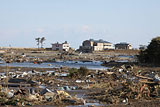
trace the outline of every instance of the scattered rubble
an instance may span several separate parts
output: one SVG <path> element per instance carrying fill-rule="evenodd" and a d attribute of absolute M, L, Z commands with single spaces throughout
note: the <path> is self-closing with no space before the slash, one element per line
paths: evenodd
<path fill-rule="evenodd" d="M 150 71 L 142 71 L 135 69 L 136 67 L 129 65 L 121 65 L 123 66 L 109 69 L 108 70 L 107 72 L 100 73 L 101 77 L 100 75 L 101 80 L 96 84 L 91 87 L 90 86 L 90 90 L 100 90 L 97 92 L 90 91 L 92 92 L 87 95 L 87 96 L 92 99 L 95 99 L 106 103 L 107 104 L 127 104 L 132 103 L 133 100 L 139 101 L 140 100 L 155 100 L 159 98 L 160 96 L 159 92 L 160 88 L 160 84 L 159 77 L 160 72 L 152 71 L 152 76 L 150 75 Z M 103 74 L 103 79 L 102 77 Z"/>
<path fill-rule="evenodd" d="M 0 105 L 26 106 L 43 105 L 67 106 L 68 105 L 87 105 L 87 103 L 91 103 L 94 101 L 98 101 L 95 103 L 102 104 L 102 106 L 109 105 L 131 105 L 137 102 L 143 103 L 143 101 L 147 102 L 147 103 L 151 101 L 156 102 L 157 106 L 159 104 L 157 100 L 160 98 L 160 69 L 147 68 L 136 66 L 135 63 L 130 63 L 134 57 L 123 56 L 123 58 L 120 54 L 114 55 L 103 55 L 95 54 L 97 55 L 87 54 L 76 54 L 75 52 L 73 57 L 68 54 L 63 55 L 58 53 L 53 57 L 44 57 L 36 56 L 35 54 L 39 55 L 44 53 L 38 53 L 33 52 L 31 56 L 26 53 L 20 54 L 16 56 L 12 56 L 13 53 L 9 53 L 12 54 L 7 56 L 4 55 L 2 59 L 7 62 L 15 62 L 19 63 L 26 62 L 32 62 L 32 64 L 40 64 L 44 62 L 59 62 L 61 61 L 74 64 L 75 63 L 99 63 L 98 61 L 104 61 L 104 65 L 105 64 L 111 65 L 110 68 L 103 70 L 89 70 L 82 67 L 78 69 L 61 66 L 57 66 L 53 68 L 34 68 L 14 67 L 6 68 L 8 67 L 1 67 L 0 77 L 1 81 L 0 86 Z M 123 62 L 119 63 L 118 61 L 122 60 L 122 59 L 130 61 L 130 62 Z M 52 67 L 52 64 L 48 64 L 48 66 Z M 6 72 L 8 68 L 8 73 Z"/>

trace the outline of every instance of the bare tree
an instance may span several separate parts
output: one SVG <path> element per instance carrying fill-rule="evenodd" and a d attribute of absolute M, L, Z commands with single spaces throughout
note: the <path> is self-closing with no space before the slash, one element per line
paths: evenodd
<path fill-rule="evenodd" d="M 35 39 L 37 43 L 38 49 L 39 49 L 40 42 L 41 38 L 39 37 L 37 38 L 35 38 Z"/>
<path fill-rule="evenodd" d="M 43 47 L 44 41 L 46 40 L 45 37 L 43 37 L 40 39 L 41 47 L 42 49 Z"/>

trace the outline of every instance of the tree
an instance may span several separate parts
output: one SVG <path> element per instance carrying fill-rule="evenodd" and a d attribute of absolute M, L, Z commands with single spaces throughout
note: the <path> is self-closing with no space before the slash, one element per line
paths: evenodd
<path fill-rule="evenodd" d="M 153 38 L 150 43 L 147 47 L 147 49 L 145 50 L 140 51 L 140 53 L 138 57 L 139 61 L 142 63 L 146 63 L 150 64 L 159 65 L 160 63 L 160 37 L 155 37 L 157 38 Z"/>
<path fill-rule="evenodd" d="M 37 43 L 38 48 L 39 50 L 40 41 L 40 37 L 36 38 L 35 39 Z"/>
<path fill-rule="evenodd" d="M 40 39 L 41 47 L 42 49 L 43 47 L 44 41 L 46 40 L 45 37 L 43 37 Z"/>

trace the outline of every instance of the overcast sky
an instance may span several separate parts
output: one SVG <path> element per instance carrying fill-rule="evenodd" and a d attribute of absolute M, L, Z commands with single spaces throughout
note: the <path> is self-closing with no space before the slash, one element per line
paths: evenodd
<path fill-rule="evenodd" d="M 8 47 L 10 45 L 13 47 L 36 47 L 35 37 L 45 37 L 46 39 L 44 47 L 50 47 L 51 43 L 68 41 L 73 48 L 77 48 L 81 45 L 83 40 L 90 39 L 103 39 L 112 43 L 126 42 L 131 43 L 133 47 L 137 47 L 141 44 L 147 45 L 153 37 L 160 35 L 160 0 L 0 0 L 0 46 Z"/>

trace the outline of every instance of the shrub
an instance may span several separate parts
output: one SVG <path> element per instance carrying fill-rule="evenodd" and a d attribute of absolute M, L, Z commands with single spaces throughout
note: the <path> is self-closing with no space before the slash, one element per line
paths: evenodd
<path fill-rule="evenodd" d="M 85 67 L 80 67 L 78 70 L 80 76 L 84 76 L 88 75 L 89 70 Z"/>
<path fill-rule="evenodd" d="M 69 69 L 69 77 L 74 78 L 72 77 L 77 77 L 78 75 L 78 69 L 74 68 L 70 68 L 72 69 Z"/>
<path fill-rule="evenodd" d="M 84 76 L 88 75 L 89 70 L 85 67 L 80 67 L 79 69 L 73 68 L 69 69 L 69 77 L 74 78 L 80 77 L 84 77 Z"/>

